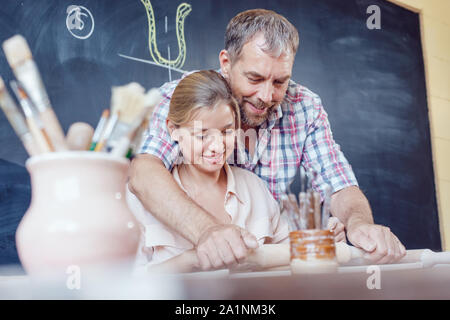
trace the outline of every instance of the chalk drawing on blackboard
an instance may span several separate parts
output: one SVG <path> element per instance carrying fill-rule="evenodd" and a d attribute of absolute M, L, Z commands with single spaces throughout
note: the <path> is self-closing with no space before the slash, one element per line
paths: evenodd
<path fill-rule="evenodd" d="M 92 34 L 94 30 L 94 19 L 90 11 L 86 8 L 82 6 L 70 5 L 67 9 L 66 26 L 69 32 L 75 37 L 83 40 L 89 38 Z M 81 16 L 89 17 L 90 21 L 91 27 L 89 31 L 86 35 L 81 35 L 75 33 L 76 29 L 81 31 L 85 28 L 85 23 L 82 19 Z M 87 14 L 82 12 L 82 11 L 87 12 Z"/>
<path fill-rule="evenodd" d="M 127 56 L 128 55 L 119 54 L 121 57 L 137 61 L 151 64 L 166 68 L 169 70 L 169 79 L 171 82 L 171 70 L 183 73 L 186 73 L 181 68 L 184 64 L 186 57 L 186 46 L 184 32 L 184 25 L 186 17 L 188 16 L 192 9 L 190 4 L 182 3 L 177 7 L 175 25 L 176 23 L 176 32 L 178 47 L 178 55 L 175 59 L 171 59 L 170 52 L 170 44 L 167 49 L 168 55 L 167 59 L 163 57 L 158 49 L 156 28 L 155 23 L 155 15 L 150 0 L 141 0 L 146 10 L 148 21 L 149 34 L 148 35 L 148 45 L 151 58 L 152 57 L 153 61 Z M 165 18 L 165 32 L 167 35 L 167 15 Z"/>

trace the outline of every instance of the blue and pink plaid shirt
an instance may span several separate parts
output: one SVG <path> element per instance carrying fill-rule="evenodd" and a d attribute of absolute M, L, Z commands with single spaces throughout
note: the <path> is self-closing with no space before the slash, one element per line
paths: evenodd
<path fill-rule="evenodd" d="M 264 181 L 276 200 L 280 200 L 280 195 L 286 192 L 300 166 L 318 172 L 317 178 L 313 182 L 313 188 L 321 194 L 322 200 L 327 184 L 331 185 L 334 192 L 349 186 L 358 185 L 357 181 L 350 165 L 333 138 L 328 119 L 319 96 L 308 89 L 290 80 L 284 101 L 270 115 L 268 119 L 257 129 L 258 137 L 253 159 L 245 148 L 238 144 L 232 156 L 228 159 L 228 163 L 252 171 Z M 170 171 L 181 157 L 178 143 L 171 139 L 166 126 L 166 119 L 168 114 L 171 96 L 179 80 L 175 80 L 164 84 L 160 89 L 163 99 L 161 103 L 155 107 L 148 128 L 144 134 L 143 142 L 138 153 L 146 153 L 159 157 Z"/>

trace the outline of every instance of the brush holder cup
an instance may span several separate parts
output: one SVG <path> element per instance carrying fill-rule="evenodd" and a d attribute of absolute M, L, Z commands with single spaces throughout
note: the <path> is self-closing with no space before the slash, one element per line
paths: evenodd
<path fill-rule="evenodd" d="M 338 264 L 336 257 L 335 241 L 333 232 L 329 230 L 311 229 L 307 230 L 303 230 L 293 231 L 289 233 L 291 258 L 290 263 L 291 271 L 293 274 L 316 273 L 333 273 L 337 272 Z"/>
<path fill-rule="evenodd" d="M 27 159 L 26 167 L 31 176 L 32 196 L 30 206 L 21 221 L 16 233 L 16 242 L 19 258 L 26 272 L 31 275 L 64 275 L 70 266 L 79 266 L 82 273 L 83 268 L 101 265 L 107 268 L 119 265 L 132 266 L 138 245 L 140 234 L 138 225 L 126 202 L 125 192 L 129 163 L 127 159 L 96 152 L 81 151 L 75 152 L 47 153 Z"/>

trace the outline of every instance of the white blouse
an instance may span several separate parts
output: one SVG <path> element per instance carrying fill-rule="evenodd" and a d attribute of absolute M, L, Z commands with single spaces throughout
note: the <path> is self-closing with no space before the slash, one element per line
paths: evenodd
<path fill-rule="evenodd" d="M 255 174 L 247 170 L 226 164 L 224 168 L 227 176 L 227 189 L 224 201 L 224 208 L 231 218 L 231 223 L 245 229 L 254 235 L 260 245 L 264 243 L 273 243 L 288 242 L 288 225 L 284 218 L 280 216 L 280 208 L 262 180 Z M 189 241 L 156 219 L 150 212 L 146 211 L 137 197 L 127 189 L 127 203 L 140 225 L 141 231 L 141 239 L 136 258 L 136 268 L 163 262 L 180 254 L 187 250 L 193 249 L 194 245 Z M 172 175 L 181 188 L 186 192 L 181 183 L 177 165 L 172 169 Z"/>

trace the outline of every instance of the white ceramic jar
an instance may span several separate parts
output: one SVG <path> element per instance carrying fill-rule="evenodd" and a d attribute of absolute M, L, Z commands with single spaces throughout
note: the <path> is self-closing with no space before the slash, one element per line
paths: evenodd
<path fill-rule="evenodd" d="M 72 152 L 49 153 L 33 157 L 27 160 L 26 167 L 31 177 L 32 197 L 30 206 L 22 219 L 16 232 L 16 244 L 20 260 L 26 272 L 31 275 L 48 274 L 59 276 L 64 275 L 70 266 L 77 266 L 81 268 L 98 264 L 111 266 L 128 261 L 132 263 L 136 254 L 140 233 L 136 220 L 126 204 L 125 190 L 129 164 L 129 159 L 113 157 L 106 153 L 81 151 Z"/>

